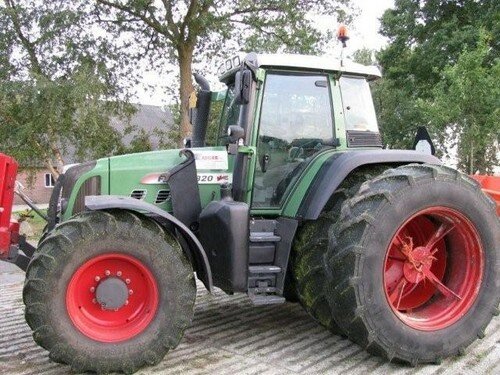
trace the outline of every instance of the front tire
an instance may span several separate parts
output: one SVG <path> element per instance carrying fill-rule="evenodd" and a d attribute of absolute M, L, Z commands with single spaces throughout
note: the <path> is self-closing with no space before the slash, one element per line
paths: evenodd
<path fill-rule="evenodd" d="M 336 321 L 350 339 L 367 349 L 370 353 L 412 364 L 438 362 L 443 358 L 463 353 L 466 347 L 476 339 L 484 337 L 484 332 L 493 315 L 497 314 L 500 297 L 500 222 L 496 216 L 494 206 L 473 180 L 449 168 L 427 165 L 410 165 L 389 170 L 364 184 L 356 195 L 344 203 L 339 224 L 336 228 L 337 247 L 329 251 L 326 260 L 328 283 L 327 297 Z"/>
<path fill-rule="evenodd" d="M 192 319 L 196 290 L 192 268 L 176 239 L 154 221 L 127 211 L 115 211 L 105 212 L 95 211 L 81 214 L 56 227 L 41 244 L 28 268 L 23 293 L 26 320 L 33 331 L 35 341 L 50 352 L 50 358 L 57 362 L 68 364 L 77 372 L 90 371 L 99 373 L 118 372 L 133 373 L 143 366 L 157 364 L 171 348 L 175 348 Z"/>

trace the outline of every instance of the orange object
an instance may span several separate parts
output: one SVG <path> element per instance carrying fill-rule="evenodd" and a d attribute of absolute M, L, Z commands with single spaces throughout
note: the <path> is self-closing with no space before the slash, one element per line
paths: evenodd
<path fill-rule="evenodd" d="M 346 48 L 346 42 L 349 38 L 347 29 L 345 25 L 341 24 L 338 29 L 337 34 L 337 39 L 342 42 L 344 48 L 345 46 Z"/>
<path fill-rule="evenodd" d="M 497 215 L 500 216 L 500 176 L 475 175 L 470 176 L 480 183 L 482 190 L 494 200 L 496 204 Z"/>

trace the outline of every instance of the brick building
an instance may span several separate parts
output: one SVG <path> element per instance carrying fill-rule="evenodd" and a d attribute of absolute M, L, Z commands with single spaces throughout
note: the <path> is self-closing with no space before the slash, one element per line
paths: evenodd
<path fill-rule="evenodd" d="M 146 105 L 136 105 L 137 110 L 130 120 L 130 125 L 134 126 L 134 132 L 128 134 L 123 137 L 122 141 L 125 145 L 129 145 L 132 140 L 135 132 L 144 130 L 149 136 L 153 150 L 158 148 L 158 140 L 155 134 L 155 129 L 162 131 L 170 129 L 173 123 L 173 119 L 170 111 L 158 106 Z M 48 203 L 55 183 L 54 179 L 48 169 L 42 166 L 28 168 L 21 166 L 18 175 L 17 180 L 25 187 L 24 191 L 36 204 L 44 204 Z M 111 125 L 118 131 L 122 133 L 129 124 L 115 118 L 111 120 Z M 71 155 L 63 155 L 67 165 L 82 161 L 77 160 Z M 25 204 L 16 194 L 14 204 Z"/>

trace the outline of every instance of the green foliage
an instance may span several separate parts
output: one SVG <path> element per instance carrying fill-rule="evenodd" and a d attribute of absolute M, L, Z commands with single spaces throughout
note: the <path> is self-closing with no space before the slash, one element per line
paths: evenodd
<path fill-rule="evenodd" d="M 121 136 L 109 124 L 111 116 L 129 117 L 134 111 L 118 84 L 120 68 L 119 55 L 105 38 L 97 36 L 94 28 L 95 20 L 91 15 L 92 7 L 82 2 L 36 1 L 20 0 L 15 3 L 11 0 L 5 0 L 0 6 L 0 135 L 2 151 L 12 154 L 26 167 L 46 165 L 56 176 L 65 162 L 63 155 L 70 152 L 78 161 L 108 155 L 119 149 Z"/>
<path fill-rule="evenodd" d="M 181 120 L 180 105 L 177 101 L 176 103 L 169 105 L 168 108 L 172 116 L 173 123 L 171 127 L 168 132 L 158 129 L 154 129 L 154 134 L 159 141 L 160 148 L 168 149 L 173 148 L 177 148 L 183 146 L 182 143 L 180 127 Z"/>
<path fill-rule="evenodd" d="M 387 10 L 382 17 L 381 33 L 389 38 L 390 44 L 376 56 L 383 69 L 384 79 L 374 85 L 374 97 L 385 145 L 392 147 L 411 147 L 416 128 L 423 125 L 428 127 L 432 137 L 436 140 L 439 154 L 447 154 L 454 145 L 458 147 L 458 168 L 469 171 L 472 164 L 474 171 L 490 172 L 495 163 L 498 150 L 498 136 L 485 130 L 489 127 L 498 134 L 498 127 L 492 125 L 492 119 L 498 116 L 498 94 L 490 85 L 498 81 L 498 64 L 500 41 L 500 3 L 495 0 L 461 0 L 457 1 L 443 0 L 396 0 L 394 9 Z"/>
<path fill-rule="evenodd" d="M 223 108 L 224 101 L 218 101 L 212 102 L 208 121 L 206 137 L 206 144 L 209 146 L 213 146 L 217 144 L 219 139 L 219 126 Z"/>
<path fill-rule="evenodd" d="M 448 142 L 454 141 L 457 148 L 460 168 L 471 174 L 477 171 L 484 173 L 493 173 L 492 166 L 498 164 L 497 152 L 499 154 L 500 128 L 500 87 L 498 81 L 500 77 L 500 59 L 496 59 L 492 65 L 487 64 L 489 49 L 487 34 L 483 32 L 476 48 L 471 49 L 465 48 L 454 65 L 448 65 L 443 72 L 443 80 L 438 83 L 433 91 L 433 100 L 420 103 L 427 113 L 429 124 L 443 135 L 444 140 Z"/>
<path fill-rule="evenodd" d="M 45 163 L 58 167 L 57 162 L 64 162 L 57 159 L 70 152 L 75 154 L 77 160 L 83 160 L 113 153 L 120 143 L 120 136 L 109 124 L 109 115 L 123 111 L 121 103 L 100 100 L 106 89 L 95 76 L 79 70 L 71 77 L 52 81 L 42 77 L 35 81 L 1 82 L 0 87 L 0 135 L 3 150 L 17 158 L 23 166 L 35 166 Z"/>
<path fill-rule="evenodd" d="M 366 47 L 361 49 L 357 50 L 352 54 L 351 58 L 354 62 L 365 65 L 369 66 L 370 65 L 374 65 L 376 62 L 374 57 L 375 53 L 375 51 Z"/>

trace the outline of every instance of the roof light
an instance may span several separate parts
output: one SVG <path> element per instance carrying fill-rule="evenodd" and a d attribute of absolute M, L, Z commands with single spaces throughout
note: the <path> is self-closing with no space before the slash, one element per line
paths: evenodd
<path fill-rule="evenodd" d="M 350 39 L 349 38 L 347 28 L 344 24 L 341 24 L 338 29 L 337 34 L 337 39 L 342 42 L 343 47 L 345 48 L 346 46 L 346 41 Z"/>

